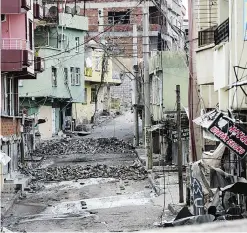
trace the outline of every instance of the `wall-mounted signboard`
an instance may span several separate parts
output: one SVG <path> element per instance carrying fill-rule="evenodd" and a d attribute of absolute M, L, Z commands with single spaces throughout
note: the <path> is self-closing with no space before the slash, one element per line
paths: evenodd
<path fill-rule="evenodd" d="M 236 154 L 241 158 L 245 157 L 247 153 L 247 131 L 241 127 L 237 124 L 234 123 L 233 120 L 228 117 L 223 115 L 223 113 L 219 113 L 219 114 L 207 130 L 211 133 L 223 143 Z"/>

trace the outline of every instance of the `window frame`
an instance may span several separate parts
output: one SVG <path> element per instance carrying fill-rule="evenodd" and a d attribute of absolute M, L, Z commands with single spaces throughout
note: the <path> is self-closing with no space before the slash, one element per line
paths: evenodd
<path fill-rule="evenodd" d="M 76 67 L 75 70 L 75 86 L 80 86 L 81 84 L 81 72 L 80 68 Z"/>
<path fill-rule="evenodd" d="M 51 67 L 52 71 L 52 78 L 51 76 L 52 80 L 52 87 L 57 87 L 57 68 L 53 66 Z"/>
<path fill-rule="evenodd" d="M 96 99 L 96 95 L 97 89 L 96 87 L 92 87 L 91 90 L 91 96 L 90 103 L 95 103 Z M 94 94 L 94 95 L 93 96 L 93 94 Z"/>
<path fill-rule="evenodd" d="M 71 86 L 75 86 L 75 67 L 70 67 L 70 82 Z"/>
<path fill-rule="evenodd" d="M 75 47 L 75 52 L 77 52 L 78 54 L 79 50 L 79 37 L 75 37 L 76 46 Z"/>

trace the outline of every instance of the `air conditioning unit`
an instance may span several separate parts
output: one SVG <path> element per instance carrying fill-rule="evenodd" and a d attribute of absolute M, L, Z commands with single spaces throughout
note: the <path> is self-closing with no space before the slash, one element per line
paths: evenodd
<path fill-rule="evenodd" d="M 6 20 L 6 15 L 5 14 L 1 14 L 1 22 L 5 22 Z"/>

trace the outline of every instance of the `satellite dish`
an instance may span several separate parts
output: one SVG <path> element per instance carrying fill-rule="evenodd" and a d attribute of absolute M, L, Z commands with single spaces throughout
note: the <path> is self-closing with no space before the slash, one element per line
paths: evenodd
<path fill-rule="evenodd" d="M 71 14 L 72 13 L 72 9 L 68 6 L 66 6 L 65 9 L 65 13 Z"/>
<path fill-rule="evenodd" d="M 49 15 L 52 17 L 53 17 L 57 16 L 58 10 L 56 6 L 51 6 L 53 7 L 50 7 L 49 11 Z"/>

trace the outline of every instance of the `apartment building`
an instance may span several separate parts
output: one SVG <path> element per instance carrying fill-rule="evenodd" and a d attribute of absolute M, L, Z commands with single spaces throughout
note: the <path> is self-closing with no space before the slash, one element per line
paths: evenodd
<path fill-rule="evenodd" d="M 85 65 L 84 74 L 85 76 L 84 103 L 82 104 L 77 103 L 73 110 L 77 116 L 81 123 L 90 123 L 93 119 L 91 118 L 97 119 L 98 116 L 104 112 L 109 113 L 113 107 L 111 103 L 111 90 L 112 86 L 119 85 L 121 84 L 121 80 L 119 77 L 112 75 L 112 60 L 102 48 L 102 45 L 92 40 L 85 44 Z"/>
<path fill-rule="evenodd" d="M 246 76 L 246 58 L 247 50 L 245 46 L 246 34 L 246 1 L 221 0 L 213 1 L 208 0 L 198 4 L 194 3 L 193 7 L 194 11 L 192 12 L 194 24 L 193 38 L 199 38 L 194 47 L 195 51 L 194 58 L 195 64 L 194 68 L 196 72 L 198 87 L 201 100 L 200 106 L 202 110 L 208 111 L 217 107 L 220 110 L 225 111 L 230 110 L 239 115 L 243 122 L 246 122 L 246 115 L 247 105 L 245 87 L 238 84 L 234 86 L 240 79 L 245 84 Z M 204 139 L 201 147 L 206 150 L 212 148 L 215 144 Z"/>
<path fill-rule="evenodd" d="M 1 143 L 0 141 L 1 150 L 11 158 L 10 162 L 2 168 L 2 175 L 5 180 L 13 178 L 15 173 L 18 169 L 18 162 L 20 162 L 21 156 L 21 133 L 23 132 L 22 117 L 19 106 L 20 106 L 18 88 L 18 82 L 22 80 L 35 80 L 37 73 L 43 71 L 41 70 L 43 59 L 39 56 L 35 56 L 34 39 L 34 31 L 35 25 L 42 17 L 42 5 L 40 1 L 30 0 L 15 0 L 11 1 L 3 0 L 1 2 L 1 86 Z"/>
<path fill-rule="evenodd" d="M 80 1 L 68 0 L 65 9 L 68 12 L 78 11 L 82 15 L 88 16 L 89 22 L 89 27 L 88 38 L 96 37 L 100 42 L 100 38 L 106 40 L 111 51 L 111 55 L 117 59 L 113 59 L 113 72 L 114 76 L 122 77 L 122 86 L 112 87 L 112 94 L 114 98 L 120 100 L 123 107 L 131 106 L 131 99 L 132 85 L 131 80 L 133 78 L 130 72 L 133 72 L 133 25 L 137 24 L 137 32 L 138 56 L 140 61 L 142 57 L 143 25 L 143 2 L 136 0 L 122 0 L 116 1 L 112 0 L 100 1 L 102 0 Z M 182 0 L 170 0 L 170 6 L 168 10 L 168 1 L 163 0 L 161 1 L 148 1 L 149 7 L 149 32 L 150 50 L 152 54 L 159 50 L 178 49 L 179 45 L 183 49 L 181 37 L 183 36 L 181 30 L 185 9 L 182 5 Z M 174 28 L 169 26 L 168 20 L 174 24 Z"/>
<path fill-rule="evenodd" d="M 37 75 L 37 79 L 33 80 L 23 80 L 19 85 L 19 89 L 21 100 L 21 107 L 27 109 L 29 116 L 45 119 L 45 123 L 38 125 L 36 130 L 41 134 L 41 138 L 49 138 L 56 134 L 61 130 L 73 130 L 76 122 L 78 121 L 76 113 L 73 109 L 76 108 L 76 103 L 84 103 L 84 38 L 88 29 L 88 22 L 86 17 L 64 13 L 60 7 L 56 5 L 51 5 L 49 9 L 44 5 L 44 19 L 37 24 L 34 34 L 35 38 L 35 50 L 38 55 L 44 57 L 46 61 L 43 73 Z"/>

